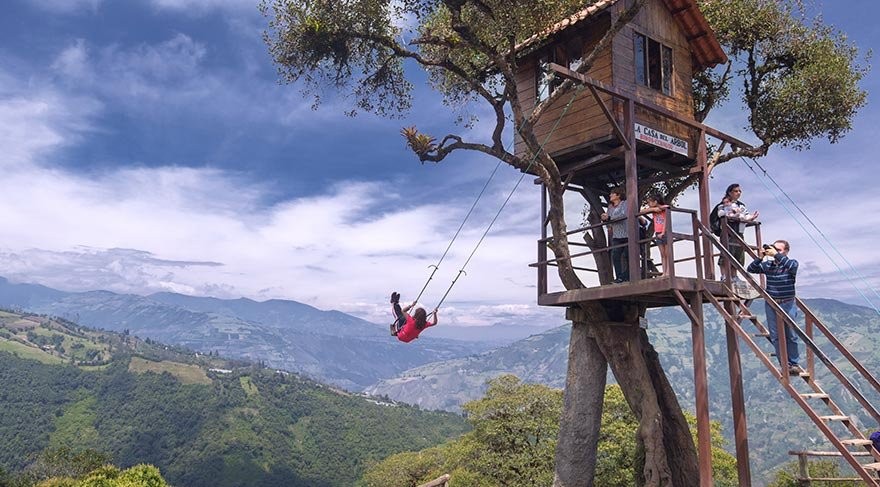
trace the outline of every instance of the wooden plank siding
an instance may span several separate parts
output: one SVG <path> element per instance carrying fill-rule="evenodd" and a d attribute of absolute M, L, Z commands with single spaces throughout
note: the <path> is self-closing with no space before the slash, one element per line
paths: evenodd
<path fill-rule="evenodd" d="M 601 54 L 587 75 L 592 78 L 610 84 L 625 93 L 640 96 L 670 110 L 691 116 L 693 112 L 693 99 L 691 81 L 694 61 L 687 38 L 663 2 L 649 0 L 634 19 L 615 37 L 610 48 Z M 583 91 L 576 99 L 560 121 L 559 118 L 571 98 L 567 96 L 559 100 L 543 114 L 534 130 L 540 144 L 546 140 L 545 150 L 552 154 L 580 144 L 606 138 L 614 133 L 604 114 L 589 91 Z M 672 94 L 668 95 L 649 87 L 636 84 L 633 39 L 634 31 L 647 36 L 671 48 L 673 53 Z M 696 158 L 697 131 L 638 107 L 634 113 L 637 122 L 660 131 L 689 141 L 689 158 Z M 536 83 L 537 61 L 540 55 L 553 47 L 552 43 L 524 58 L 517 73 L 518 97 L 525 111 L 533 107 L 536 100 Z M 616 18 L 623 10 L 626 2 L 619 2 L 609 8 L 609 15 L 598 18 L 576 33 L 584 37 L 584 52 L 588 53 L 601 38 Z M 622 121 L 622 104 L 612 100 L 609 95 L 601 94 L 602 98 L 618 120 Z M 518 156 L 525 156 L 525 147 L 517 134 L 514 149 Z M 554 43 L 565 42 L 573 33 L 560 33 Z"/>
<path fill-rule="evenodd" d="M 688 41 L 669 11 L 663 3 L 651 1 L 646 3 L 637 16 L 615 37 L 612 48 L 614 86 L 625 93 L 637 95 L 653 101 L 657 104 L 675 112 L 689 115 L 693 115 L 693 98 L 691 80 L 693 73 L 693 59 Z M 673 75 L 671 96 L 643 85 L 637 85 L 635 80 L 634 35 L 635 31 L 651 38 L 671 48 L 673 53 Z M 636 122 L 689 141 L 689 157 L 695 158 L 698 133 L 694 130 L 653 113 L 636 108 Z M 619 4 L 614 7 L 618 15 L 623 6 Z"/>
<path fill-rule="evenodd" d="M 558 100 L 544 112 L 535 127 L 534 132 L 539 143 L 544 143 L 544 149 L 548 152 L 553 153 L 577 144 L 609 135 L 613 132 L 600 107 L 588 90 L 583 90 L 565 110 L 572 98 L 567 95 Z M 520 69 L 517 73 L 518 96 L 523 108 L 527 110 L 535 107 L 537 91 L 536 80 L 538 58 L 547 50 L 541 50 L 522 61 Z M 577 33 L 583 37 L 584 44 L 583 53 L 588 54 L 605 33 L 610 25 L 610 19 L 606 16 L 602 16 Z M 612 62 L 610 50 L 606 50 L 599 55 L 588 73 L 592 78 L 612 83 Z M 525 145 L 517 135 L 515 141 L 515 153 L 521 157 L 525 155 Z M 602 97 L 610 108 L 611 97 L 603 94 Z M 560 118 L 564 111 L 565 116 Z"/>

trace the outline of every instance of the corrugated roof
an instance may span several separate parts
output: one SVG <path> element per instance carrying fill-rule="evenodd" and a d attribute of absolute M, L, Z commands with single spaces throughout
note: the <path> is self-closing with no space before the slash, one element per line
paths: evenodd
<path fill-rule="evenodd" d="M 717 40 L 714 33 L 694 0 L 662 0 L 683 32 L 691 47 L 695 63 L 701 67 L 710 67 L 727 61 L 727 57 Z M 537 47 L 546 40 L 562 31 L 578 24 L 614 4 L 620 0 L 597 0 L 597 1 L 539 33 L 532 36 L 516 46 L 515 51 L 520 52 L 525 52 Z"/>

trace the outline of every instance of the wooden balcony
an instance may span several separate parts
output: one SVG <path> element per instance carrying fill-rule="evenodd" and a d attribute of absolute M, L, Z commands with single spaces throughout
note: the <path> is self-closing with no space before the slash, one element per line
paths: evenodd
<path fill-rule="evenodd" d="M 553 238 L 548 237 L 538 240 L 538 261 L 530 266 L 538 268 L 538 305 L 568 307 L 580 302 L 602 300 L 613 300 L 642 303 L 649 307 L 680 306 L 682 296 L 689 300 L 696 294 L 705 302 L 709 302 L 703 291 L 707 291 L 717 299 L 725 299 L 729 294 L 725 283 L 716 279 L 715 267 L 718 254 L 713 251 L 714 247 L 704 227 L 699 221 L 697 211 L 687 209 L 670 207 L 667 216 L 667 238 L 671 241 L 667 246 L 667 255 L 661 256 L 650 236 L 639 241 L 637 255 L 627 258 L 632 270 L 634 262 L 638 262 L 637 269 L 630 272 L 631 281 L 601 284 L 596 259 L 606 258 L 613 246 L 591 249 L 584 244 L 573 240 L 576 235 L 603 229 L 612 222 L 606 222 L 581 228 L 568 232 L 570 257 L 573 268 L 580 274 L 586 287 L 574 290 L 550 290 L 548 268 L 558 265 L 558 259 L 548 257 L 548 244 Z M 749 224 L 754 233 L 747 236 L 751 248 L 757 248 L 761 245 L 760 223 Z M 656 277 L 648 276 L 648 261 L 654 262 L 663 269 L 664 274 Z M 725 242 L 728 237 L 726 230 L 720 239 Z M 631 252 L 632 248 L 627 244 L 626 249 Z M 588 248 L 584 251 L 576 251 L 580 248 Z M 674 265 L 664 264 L 673 261 Z"/>

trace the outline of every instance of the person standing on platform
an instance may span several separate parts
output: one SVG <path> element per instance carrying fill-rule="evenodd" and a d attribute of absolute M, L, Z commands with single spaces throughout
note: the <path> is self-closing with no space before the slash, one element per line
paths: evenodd
<path fill-rule="evenodd" d="M 756 259 L 749 265 L 747 270 L 752 273 L 766 274 L 766 291 L 770 296 L 792 320 L 797 319 L 796 292 L 795 287 L 798 264 L 796 260 L 788 257 L 790 246 L 787 240 L 776 240 L 772 246 L 765 245 L 763 251 L 763 258 Z M 797 335 L 792 327 L 787 322 L 784 327 L 789 374 L 798 375 L 804 371 L 798 364 L 799 355 Z M 768 331 L 777 356 L 781 362 L 776 310 L 769 303 L 765 302 L 766 319 Z"/>
<path fill-rule="evenodd" d="M 747 223 L 755 221 L 759 217 L 759 212 L 750 213 L 747 208 L 744 202 L 740 200 L 742 193 L 742 187 L 737 183 L 733 183 L 727 187 L 724 198 L 721 203 L 715 206 L 710 217 L 717 220 L 722 216 L 727 217 L 727 223 L 730 230 L 735 233 L 744 241 L 744 234 Z M 728 247 L 728 250 L 741 265 L 745 265 L 745 252 L 743 247 L 739 243 L 735 241 L 735 237 L 731 237 Z M 718 260 L 724 274 L 724 269 L 723 257 Z M 721 236 L 720 227 L 717 230 L 716 235 Z"/>
<path fill-rule="evenodd" d="M 611 221 L 609 227 L 610 255 L 615 275 L 614 283 L 621 283 L 629 280 L 629 262 L 627 249 L 628 235 L 626 222 L 627 210 L 626 192 L 620 188 L 610 190 L 607 212 L 601 214 L 600 219 L 604 222 Z"/>

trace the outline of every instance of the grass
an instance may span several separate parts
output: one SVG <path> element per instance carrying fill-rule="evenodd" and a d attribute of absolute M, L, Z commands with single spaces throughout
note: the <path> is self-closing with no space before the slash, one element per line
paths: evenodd
<path fill-rule="evenodd" d="M 96 398 L 90 395 L 82 394 L 79 400 L 67 406 L 61 416 L 56 416 L 54 423 L 55 428 L 50 436 L 50 446 L 56 448 L 64 446 L 75 448 L 97 448 L 101 445 L 98 433 L 94 426 L 97 416 L 95 412 Z"/>
<path fill-rule="evenodd" d="M 157 362 L 148 360 L 138 357 L 132 357 L 129 367 L 129 370 L 136 373 L 142 373 L 151 372 L 158 373 L 167 372 L 185 384 L 200 384 L 209 385 L 213 381 L 208 377 L 203 369 L 195 365 L 166 361 Z"/>
<path fill-rule="evenodd" d="M 16 354 L 23 359 L 35 360 L 45 364 L 60 364 L 66 362 L 61 358 L 49 354 L 41 350 L 21 343 L 0 338 L 0 351 L 5 351 Z"/>
<path fill-rule="evenodd" d="M 242 376 L 240 380 L 242 387 L 248 397 L 259 396 L 259 391 L 256 386 L 252 381 L 250 377 Z"/>

